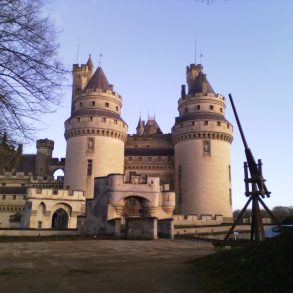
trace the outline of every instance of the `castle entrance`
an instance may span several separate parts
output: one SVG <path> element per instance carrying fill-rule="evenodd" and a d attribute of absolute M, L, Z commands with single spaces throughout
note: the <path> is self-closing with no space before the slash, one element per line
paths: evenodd
<path fill-rule="evenodd" d="M 123 214 L 125 218 L 130 217 L 142 217 L 143 215 L 143 203 L 144 199 L 140 197 L 136 196 L 132 196 L 127 198 L 126 197 L 123 210 Z"/>
<path fill-rule="evenodd" d="M 60 208 L 54 212 L 52 219 L 52 228 L 55 229 L 67 229 L 68 227 L 68 215 L 66 211 L 64 209 Z"/>

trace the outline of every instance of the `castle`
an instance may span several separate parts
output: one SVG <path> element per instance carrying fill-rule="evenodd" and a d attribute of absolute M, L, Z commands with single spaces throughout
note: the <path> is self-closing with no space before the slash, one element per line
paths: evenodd
<path fill-rule="evenodd" d="M 52 228 L 77 228 L 79 219 L 84 218 L 83 224 L 89 233 L 95 233 L 99 230 L 107 230 L 107 224 L 114 220 L 135 217 L 140 217 L 162 219 L 191 219 L 199 221 L 206 218 L 218 223 L 231 221 L 232 217 L 230 147 L 232 140 L 232 124 L 225 119 L 225 97 L 215 93 L 204 74 L 202 64 L 192 64 L 186 68 L 187 87 L 182 84 L 178 107 L 179 114 L 170 133 L 164 135 L 154 117 L 149 117 L 146 122 L 139 118 L 136 134 L 128 135 L 128 124 L 121 118 L 122 98 L 109 82 L 100 66 L 95 70 L 90 56 L 86 64 L 73 65 L 72 103 L 70 116 L 65 122 L 66 158 L 58 159 L 52 157 L 54 142 L 48 139 L 37 140 L 37 155 L 19 154 L 19 149 L 12 158 L 13 164 L 4 166 L 0 175 L 0 219 L 1 227 Z M 64 177 L 54 179 L 53 174 L 58 169 L 64 170 Z"/>

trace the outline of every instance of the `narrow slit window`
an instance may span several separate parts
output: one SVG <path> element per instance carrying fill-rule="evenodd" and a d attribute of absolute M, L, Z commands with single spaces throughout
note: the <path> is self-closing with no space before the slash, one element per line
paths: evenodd
<path fill-rule="evenodd" d="M 92 159 L 88 159 L 90 160 L 87 160 L 87 175 L 89 176 L 93 175 L 92 174 L 93 160 Z"/>

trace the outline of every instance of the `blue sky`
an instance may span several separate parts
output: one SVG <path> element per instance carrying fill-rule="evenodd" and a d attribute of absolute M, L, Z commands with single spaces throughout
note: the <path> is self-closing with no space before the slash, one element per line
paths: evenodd
<path fill-rule="evenodd" d="M 232 92 L 247 140 L 256 158 L 262 158 L 264 175 L 272 195 L 266 202 L 270 207 L 278 205 L 293 205 L 293 192 L 290 187 L 293 177 L 292 101 L 293 85 L 292 77 L 293 65 L 293 0 L 222 0 L 212 1 L 208 6 L 205 1 L 184 0 L 53 0 L 47 4 L 47 11 L 54 20 L 59 30 L 60 55 L 67 68 L 71 69 L 73 63 L 85 63 L 90 52 L 94 63 L 98 66 L 99 54 L 103 53 L 102 66 L 110 83 L 114 83 L 114 89 L 123 96 L 122 116 L 129 126 L 129 133 L 134 133 L 140 113 L 144 119 L 155 113 L 157 121 L 164 132 L 170 132 L 177 114 L 177 103 L 180 93 L 180 85 L 185 83 L 185 67 L 195 61 L 195 34 L 196 38 L 197 62 L 201 61 L 208 79 L 215 91 L 227 97 Z M 36 135 L 36 139 L 47 137 L 55 141 L 54 157 L 65 157 L 66 143 L 63 136 L 65 119 L 69 118 L 71 94 L 71 77 L 69 76 L 64 92 L 62 104 L 55 113 L 44 116 L 42 128 Z M 227 103 L 226 117 L 234 126 L 234 140 L 232 146 L 232 171 L 233 209 L 241 208 L 245 202 L 242 165 L 245 160 L 243 148 L 231 109 L 231 104 Z M 25 153 L 35 152 L 35 147 L 33 143 L 25 147 Z"/>

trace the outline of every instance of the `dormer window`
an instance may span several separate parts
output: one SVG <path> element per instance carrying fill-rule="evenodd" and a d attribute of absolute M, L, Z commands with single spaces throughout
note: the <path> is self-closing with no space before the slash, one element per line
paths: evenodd
<path fill-rule="evenodd" d="M 212 105 L 210 105 L 209 108 L 210 110 L 214 110 L 214 106 Z"/>
<path fill-rule="evenodd" d="M 109 108 L 109 103 L 107 101 L 105 104 L 105 107 Z"/>

